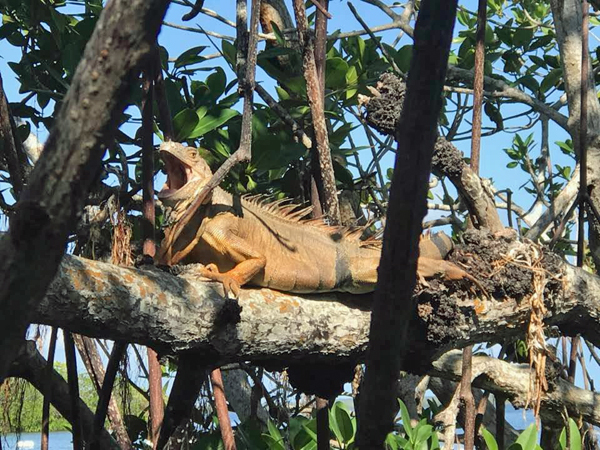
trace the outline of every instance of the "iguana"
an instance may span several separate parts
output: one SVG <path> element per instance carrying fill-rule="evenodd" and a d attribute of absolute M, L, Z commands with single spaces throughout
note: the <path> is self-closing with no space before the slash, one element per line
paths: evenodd
<path fill-rule="evenodd" d="M 312 293 L 337 291 L 359 294 L 374 291 L 376 283 L 382 241 L 375 238 L 361 239 L 364 229 L 329 226 L 319 219 L 306 219 L 312 208 L 303 208 L 286 200 L 271 201 L 262 196 L 235 196 L 217 187 L 207 198 L 173 244 L 168 246 L 162 245 L 158 255 L 158 262 L 163 264 L 200 263 L 205 266 L 199 270 L 199 275 L 222 283 L 227 295 L 230 291 L 237 296 L 240 287 L 247 284 L 296 293 Z M 160 153 L 165 165 L 167 180 L 158 197 L 170 210 L 169 222 L 177 222 L 212 175 L 210 168 L 195 148 L 165 141 L 160 148 Z M 441 232 L 433 237 L 421 239 L 418 266 L 418 277 L 424 279 L 439 275 L 452 280 L 467 278 L 480 286 L 476 279 L 455 264 L 442 260 L 453 247 L 450 238 Z"/>

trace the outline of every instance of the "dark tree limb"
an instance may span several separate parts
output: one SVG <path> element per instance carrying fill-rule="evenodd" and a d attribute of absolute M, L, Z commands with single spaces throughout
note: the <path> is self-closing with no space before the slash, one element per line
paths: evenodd
<path fill-rule="evenodd" d="M 456 0 L 423 0 L 415 29 L 415 43 L 408 78 L 404 111 L 411 112 L 402 115 L 396 131 L 396 137 L 399 143 L 391 189 L 381 262 L 378 272 L 378 282 L 374 300 L 365 378 L 361 394 L 358 421 L 357 446 L 366 449 L 381 448 L 387 434 L 391 431 L 393 418 L 397 410 L 397 404 L 395 396 L 398 372 L 405 364 L 405 359 L 414 338 L 408 334 L 409 326 L 415 315 L 416 305 L 412 293 L 415 286 L 419 239 L 422 231 L 422 221 L 426 212 L 426 199 L 432 158 L 437 132 L 437 123 L 442 104 L 442 94 L 457 5 Z"/>
<path fill-rule="evenodd" d="M 178 364 L 178 368 L 166 408 L 164 419 L 157 442 L 157 448 L 162 450 L 167 444 L 178 428 L 185 426 L 186 422 L 191 415 L 202 384 L 206 378 L 204 368 L 199 357 L 182 354 L 179 359 Z"/>
<path fill-rule="evenodd" d="M 0 347 L 4 350 L 0 356 L 0 382 L 4 378 L 22 340 L 32 312 L 43 296 L 55 274 L 62 258 L 69 233 L 73 230 L 92 183 L 98 171 L 105 148 L 112 140 L 119 122 L 120 114 L 125 108 L 130 86 L 136 81 L 141 63 L 151 52 L 169 0 L 113 0 L 107 4 L 87 45 L 74 77 L 72 84 L 64 100 L 42 154 L 29 179 L 10 224 L 9 233 L 2 236 L 0 244 Z"/>
<path fill-rule="evenodd" d="M 478 0 L 478 6 L 474 76 L 473 86 L 474 94 L 473 98 L 471 154 L 470 159 L 470 167 L 475 174 L 479 175 L 482 114 L 484 65 L 485 59 L 485 38 L 487 6 L 487 0 Z M 469 345 L 463 349 L 462 376 L 460 394 L 461 403 L 464 415 L 464 450 L 473 450 L 476 430 L 475 425 L 476 420 L 475 401 L 471 386 L 472 358 L 473 346 Z M 471 226 L 475 217 L 471 217 Z"/>
<path fill-rule="evenodd" d="M 101 358 L 94 340 L 82 335 L 73 335 L 74 341 L 82 360 L 99 396 L 104 381 L 105 371 Z M 115 398 L 111 396 L 108 407 L 108 416 L 111 426 L 115 433 L 116 438 L 121 450 L 126 450 L 130 449 L 132 445 L 123 421 L 123 419 Z"/>
<path fill-rule="evenodd" d="M 112 352 L 108 362 L 105 375 L 99 395 L 97 407 L 95 412 L 93 428 L 93 440 L 89 447 L 93 450 L 98 450 L 102 449 L 99 438 L 103 428 L 107 413 L 115 380 L 119 365 L 125 354 L 127 347 L 127 343 L 120 341 L 116 341 L 113 346 Z"/>

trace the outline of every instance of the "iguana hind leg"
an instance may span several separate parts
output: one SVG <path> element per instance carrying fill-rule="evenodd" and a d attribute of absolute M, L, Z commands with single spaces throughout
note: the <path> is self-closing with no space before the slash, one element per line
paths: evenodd
<path fill-rule="evenodd" d="M 239 293 L 239 289 L 266 267 L 266 257 L 257 250 L 245 239 L 237 235 L 236 231 L 231 229 L 226 216 L 218 216 L 207 225 L 202 236 L 214 253 L 235 263 L 235 267 L 225 272 L 220 272 L 216 263 L 208 264 L 199 272 L 202 276 L 222 283 L 227 297 L 230 291 L 237 297 Z M 209 254 L 205 261 L 211 261 Z"/>

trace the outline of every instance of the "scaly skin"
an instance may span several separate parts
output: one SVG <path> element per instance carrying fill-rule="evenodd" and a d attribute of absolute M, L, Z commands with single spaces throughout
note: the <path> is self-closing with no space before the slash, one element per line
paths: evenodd
<path fill-rule="evenodd" d="M 198 270 L 199 275 L 222 283 L 226 292 L 230 291 L 237 296 L 240 286 L 248 284 L 294 293 L 312 293 L 338 291 L 359 294 L 374 291 L 381 250 L 381 241 L 376 239 L 360 240 L 362 230 L 327 226 L 321 220 L 304 220 L 310 209 L 299 209 L 297 205 L 286 202 L 269 202 L 260 197 L 238 197 L 216 188 L 184 229 L 171 248 L 160 247 L 158 262 L 163 264 L 200 263 L 205 266 Z M 168 180 L 159 197 L 166 206 L 172 208 L 170 221 L 177 221 L 213 174 L 196 149 L 169 142 L 161 145 L 161 157 L 166 161 Z M 451 241 L 446 235 L 438 234 L 432 239 L 422 238 L 420 245 L 421 256 L 418 261 L 418 275 L 422 280 L 440 274 L 449 279 L 475 279 L 457 266 L 443 259 L 452 248 Z"/>

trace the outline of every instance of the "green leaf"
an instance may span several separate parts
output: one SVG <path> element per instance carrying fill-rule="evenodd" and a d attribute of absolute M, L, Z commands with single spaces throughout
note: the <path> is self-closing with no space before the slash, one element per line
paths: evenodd
<path fill-rule="evenodd" d="M 415 447 L 417 447 L 421 444 L 426 442 L 430 438 L 433 433 L 433 426 L 428 424 L 421 424 L 416 428 Z"/>
<path fill-rule="evenodd" d="M 406 406 L 402 400 L 398 399 L 400 407 L 401 417 L 404 430 L 408 437 L 412 442 L 414 433 L 411 423 L 410 415 Z"/>
<path fill-rule="evenodd" d="M 232 68 L 235 67 L 237 50 L 235 46 L 227 40 L 223 40 L 222 43 L 222 52 L 226 60 Z"/>
<path fill-rule="evenodd" d="M 389 433 L 386 438 L 384 442 L 385 445 L 387 449 L 393 450 L 397 450 L 400 448 L 397 441 L 396 437 L 393 433 Z"/>
<path fill-rule="evenodd" d="M 358 91 L 357 87 L 358 83 L 358 77 L 357 73 L 356 66 L 351 66 L 345 76 L 347 88 L 346 93 L 346 99 L 352 98 Z"/>
<path fill-rule="evenodd" d="M 263 439 L 267 445 L 269 449 L 270 450 L 285 450 L 285 448 L 282 439 L 278 440 L 272 437 L 271 435 L 267 434 L 263 434 Z"/>
<path fill-rule="evenodd" d="M 544 93 L 552 87 L 556 86 L 562 79 L 562 68 L 557 68 L 550 71 L 546 77 L 542 80 L 541 87 L 541 92 Z"/>
<path fill-rule="evenodd" d="M 569 418 L 569 427 L 570 441 L 569 446 L 570 450 L 582 450 L 582 444 L 581 435 L 578 427 L 575 421 L 571 418 Z M 566 431 L 563 427 L 559 440 L 562 449 L 566 449 Z"/>
<path fill-rule="evenodd" d="M 60 34 L 64 33 L 66 27 L 69 21 L 69 20 L 68 16 L 66 16 L 55 10 L 55 9 L 51 7 L 49 8 L 52 21 L 52 22 L 56 27 Z"/>
<path fill-rule="evenodd" d="M 537 428 L 535 423 L 531 423 L 518 437 L 516 443 L 521 445 L 523 450 L 535 450 L 537 442 Z"/>
<path fill-rule="evenodd" d="M 314 423 L 314 430 L 310 423 L 302 424 L 302 427 L 305 432 L 309 435 L 312 440 L 317 441 L 316 426 L 316 420 Z"/>
<path fill-rule="evenodd" d="M 190 139 L 195 139 L 223 125 L 232 118 L 240 114 L 236 111 L 228 108 L 216 108 L 213 109 L 203 117 L 192 131 L 188 137 Z"/>
<path fill-rule="evenodd" d="M 341 89 L 345 87 L 346 81 L 346 74 L 349 69 L 348 63 L 344 59 L 337 57 L 332 58 L 328 58 L 326 62 L 326 71 L 325 84 L 327 88 L 334 89 Z"/>
<path fill-rule="evenodd" d="M 496 440 L 492 433 L 490 432 L 485 428 L 483 428 L 482 433 L 484 439 L 488 450 L 498 450 L 498 445 Z"/>
<path fill-rule="evenodd" d="M 513 45 L 519 47 L 526 47 L 531 41 L 533 37 L 533 32 L 534 32 L 533 28 L 520 28 L 515 31 L 513 38 Z"/>
<path fill-rule="evenodd" d="M 397 56 L 395 59 L 395 61 L 401 71 L 405 73 L 409 73 L 408 72 L 412 58 L 413 46 L 411 45 L 406 45 L 402 47 L 397 51 Z"/>
<path fill-rule="evenodd" d="M 543 68 L 547 68 L 547 66 L 546 62 L 543 58 L 533 55 L 529 55 L 530 60 L 534 63 Z"/>
<path fill-rule="evenodd" d="M 215 100 L 223 94 L 225 90 L 226 84 L 226 76 L 224 71 L 221 67 L 216 67 L 214 72 L 208 76 L 205 82 L 210 89 L 211 97 Z"/>
<path fill-rule="evenodd" d="M 336 437 L 341 443 L 346 444 L 350 443 L 353 440 L 355 431 L 350 413 L 344 403 L 337 401 L 334 405 L 330 412 L 330 416 L 332 420 L 331 423 L 334 424 L 337 430 Z"/>
<path fill-rule="evenodd" d="M 177 113 L 173 119 L 173 125 L 175 137 L 175 141 L 180 142 L 188 139 L 193 130 L 196 128 L 199 122 L 200 118 L 196 111 L 186 108 Z"/>
<path fill-rule="evenodd" d="M 193 47 L 185 51 L 179 55 L 174 64 L 175 68 L 178 68 L 197 63 L 201 62 L 205 60 L 205 58 L 199 55 L 208 47 L 206 46 L 196 46 L 198 47 Z"/>
<path fill-rule="evenodd" d="M 526 87 L 532 91 L 533 93 L 537 93 L 537 91 L 539 88 L 539 84 L 537 80 L 531 75 L 527 75 L 518 79 L 517 82 L 518 83 Z"/>

